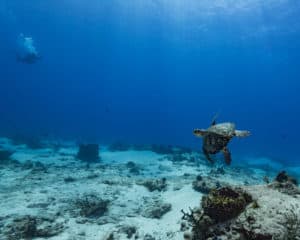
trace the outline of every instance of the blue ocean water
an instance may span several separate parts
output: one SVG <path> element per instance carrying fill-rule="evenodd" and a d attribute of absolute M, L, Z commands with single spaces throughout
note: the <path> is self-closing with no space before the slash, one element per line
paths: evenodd
<path fill-rule="evenodd" d="M 193 136 L 192 129 L 208 127 L 214 114 L 219 113 L 218 121 L 234 121 L 238 128 L 250 130 L 253 134 L 249 138 L 232 141 L 231 146 L 233 154 L 243 156 L 267 156 L 290 164 L 299 163 L 298 157 L 300 125 L 300 81 L 300 2 L 292 0 L 273 1 L 243 0 L 234 1 L 228 0 L 199 1 L 195 0 L 153 0 L 149 1 L 97 0 L 86 1 L 76 0 L 29 1 L 9 0 L 0 0 L 0 82 L 0 134 L 7 135 L 18 133 L 39 136 L 45 135 L 81 141 L 108 143 L 119 140 L 130 143 L 154 143 L 179 145 L 200 149 L 201 141 Z M 42 59 L 33 64 L 26 64 L 16 61 L 17 39 L 20 33 L 33 38 Z"/>

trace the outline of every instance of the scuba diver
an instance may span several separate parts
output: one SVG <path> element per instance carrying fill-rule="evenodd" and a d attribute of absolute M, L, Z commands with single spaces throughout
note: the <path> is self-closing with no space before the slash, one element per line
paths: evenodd
<path fill-rule="evenodd" d="M 34 42 L 32 38 L 30 37 L 25 37 L 24 34 L 21 33 L 18 38 L 18 42 L 17 61 L 24 62 L 22 63 L 32 64 L 34 63 L 41 58 L 36 49 L 34 45 Z"/>

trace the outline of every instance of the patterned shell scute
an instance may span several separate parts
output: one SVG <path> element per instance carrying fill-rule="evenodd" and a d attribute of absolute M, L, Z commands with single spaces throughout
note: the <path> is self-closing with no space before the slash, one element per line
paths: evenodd
<path fill-rule="evenodd" d="M 231 137 L 234 136 L 235 130 L 235 124 L 231 123 L 222 123 L 214 125 L 207 129 L 207 132 L 215 133 L 220 135 L 225 136 Z"/>

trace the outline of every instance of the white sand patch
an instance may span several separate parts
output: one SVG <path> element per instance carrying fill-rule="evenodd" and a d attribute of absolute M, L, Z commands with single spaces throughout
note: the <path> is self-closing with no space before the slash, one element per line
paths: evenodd
<path fill-rule="evenodd" d="M 203 194 L 197 192 L 192 189 L 191 185 L 187 185 L 189 186 L 185 186 L 179 190 L 175 191 L 169 190 L 162 194 L 164 201 L 169 203 L 172 204 L 172 210 L 165 215 L 163 216 L 163 220 L 167 222 L 171 226 L 175 226 L 175 224 L 178 231 L 179 227 L 178 222 L 181 219 L 182 215 L 181 210 L 187 211 L 190 207 L 192 208 L 196 206 L 200 206 L 200 201 L 203 195 Z"/>
<path fill-rule="evenodd" d="M 124 221 L 127 223 L 138 227 L 140 232 L 143 234 L 150 234 L 158 239 L 167 239 L 182 240 L 183 238 L 182 234 L 183 234 L 180 230 L 180 224 L 182 216 L 181 209 L 188 211 L 189 207 L 194 207 L 200 205 L 200 201 L 202 197 L 202 194 L 194 191 L 190 185 L 184 187 L 177 191 L 169 190 L 165 192 L 161 193 L 163 201 L 172 205 L 172 209 L 167 213 L 160 219 L 152 219 L 141 217 L 128 218 Z"/>

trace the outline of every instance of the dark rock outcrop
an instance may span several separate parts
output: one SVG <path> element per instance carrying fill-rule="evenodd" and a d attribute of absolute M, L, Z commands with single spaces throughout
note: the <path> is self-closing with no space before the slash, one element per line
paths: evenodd
<path fill-rule="evenodd" d="M 83 161 L 88 162 L 95 162 L 99 161 L 99 145 L 97 144 L 80 144 L 79 146 L 79 150 L 77 156 L 77 158 Z"/>
<path fill-rule="evenodd" d="M 282 183 L 290 182 L 294 184 L 295 185 L 297 185 L 298 184 L 296 179 L 288 175 L 285 171 L 280 171 L 282 172 L 279 172 L 275 179 L 275 181 Z"/>
<path fill-rule="evenodd" d="M 140 167 L 135 163 L 131 161 L 130 161 L 126 163 L 126 167 L 128 168 L 130 174 L 137 175 L 141 174 L 140 173 Z"/>
<path fill-rule="evenodd" d="M 298 186 L 296 185 L 298 184 L 296 179 L 290 176 L 284 171 L 282 171 L 277 175 L 272 183 L 268 184 L 268 187 L 279 191 L 282 193 L 294 196 L 299 195 L 300 195 L 300 190 Z"/>
<path fill-rule="evenodd" d="M 12 151 L 4 150 L 0 149 L 0 164 L 3 163 L 5 163 L 9 161 L 10 159 L 11 161 L 11 156 L 13 153 Z"/>

